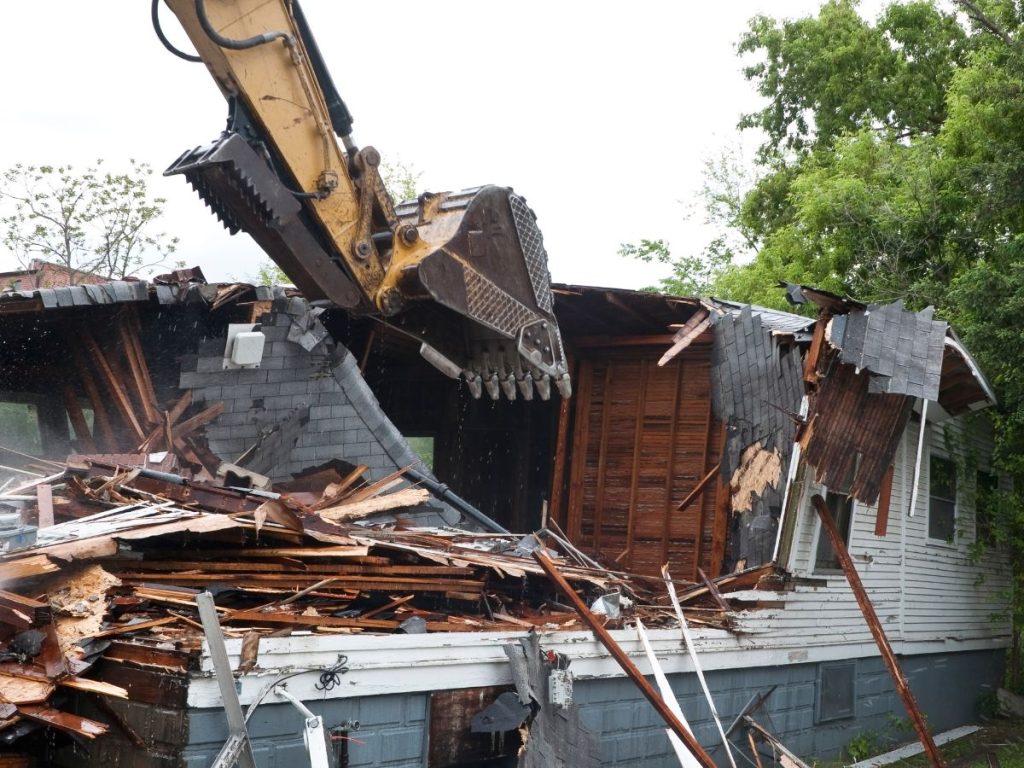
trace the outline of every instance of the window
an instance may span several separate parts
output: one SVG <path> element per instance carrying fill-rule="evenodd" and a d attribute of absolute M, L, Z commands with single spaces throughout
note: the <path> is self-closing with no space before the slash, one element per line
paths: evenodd
<path fill-rule="evenodd" d="M 855 713 L 855 662 L 819 664 L 818 672 L 817 723 L 853 717 Z"/>
<path fill-rule="evenodd" d="M 932 455 L 930 459 L 929 476 L 929 505 L 928 538 L 949 542 L 954 542 L 956 510 L 956 471 L 954 463 L 949 459 Z"/>
<path fill-rule="evenodd" d="M 42 443 L 37 406 L 33 403 L 21 402 L 1 401 L 0 406 L 0 433 L 3 437 L 3 447 L 36 456 L 42 455 Z"/>
<path fill-rule="evenodd" d="M 995 495 L 998 490 L 998 476 L 991 472 L 978 471 L 976 477 L 975 513 L 976 531 L 976 541 L 990 547 L 996 545 L 993 530 L 993 519 L 995 506 L 997 501 Z"/>
<path fill-rule="evenodd" d="M 424 463 L 428 470 L 433 471 L 434 467 L 434 438 L 431 436 L 406 436 L 406 441 L 417 455 Z"/>
<path fill-rule="evenodd" d="M 825 495 L 825 502 L 844 544 L 848 546 L 850 542 L 854 504 L 850 495 L 856 471 L 861 457 L 857 454 L 850 466 L 847 477 L 838 486 L 828 489 Z M 819 530 L 815 558 L 814 570 L 841 570 L 841 564 L 832 546 L 831 540 L 819 521 Z"/>
<path fill-rule="evenodd" d="M 844 492 L 834 492 L 830 490 L 826 493 L 825 500 L 828 508 L 845 545 L 849 545 L 851 525 L 853 514 L 853 499 Z M 815 559 L 815 570 L 841 570 L 841 564 L 826 531 L 820 527 L 819 521 L 819 534 Z"/>

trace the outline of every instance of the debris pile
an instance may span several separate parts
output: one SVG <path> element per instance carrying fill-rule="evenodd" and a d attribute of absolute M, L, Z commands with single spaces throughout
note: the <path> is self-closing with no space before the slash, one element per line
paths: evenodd
<path fill-rule="evenodd" d="M 258 638 L 293 633 L 399 633 L 584 629 L 577 611 L 562 600 L 533 554 L 540 551 L 554 560 L 561 575 L 588 596 L 607 627 L 621 627 L 633 617 L 655 626 L 675 622 L 660 581 L 604 570 L 556 533 L 525 536 L 417 526 L 406 516 L 428 500 L 428 490 L 410 485 L 400 471 L 371 484 L 362 478 L 366 468 L 330 462 L 270 491 L 174 475 L 175 454 L 73 455 L 61 471 L 2 491 L 0 502 L 36 528 L 34 543 L 18 548 L 9 541 L 0 559 L 0 737 L 7 742 L 42 724 L 91 740 L 109 727 L 61 709 L 62 689 L 84 690 L 101 696 L 130 697 L 129 690 L 104 680 L 111 663 L 126 658 L 165 658 L 184 671 L 188 657 L 201 649 L 203 634 L 194 597 L 205 589 L 213 593 L 225 636 L 243 639 L 242 670 L 258 665 Z M 689 622 L 702 626 L 727 628 L 729 605 L 713 582 L 682 589 Z M 721 579 L 722 589 L 751 587 L 762 574 L 754 571 Z M 226 482 L 242 483 L 250 479 L 228 473 Z"/>

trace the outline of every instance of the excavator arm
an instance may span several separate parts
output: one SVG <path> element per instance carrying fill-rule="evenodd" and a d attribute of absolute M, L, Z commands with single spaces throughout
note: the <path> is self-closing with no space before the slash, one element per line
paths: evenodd
<path fill-rule="evenodd" d="M 455 193 L 428 194 L 396 206 L 379 175 L 380 155 L 371 147 L 357 148 L 352 137 L 352 118 L 334 86 L 296 0 L 166 0 L 229 103 L 228 127 L 213 143 L 184 153 L 165 173 L 183 174 L 231 232 L 246 231 L 310 299 L 325 299 L 353 313 L 371 315 L 419 341 L 422 356 L 449 376 L 465 378 L 473 395 L 549 398 L 552 385 L 566 398 L 572 390 L 561 337 L 553 312 L 546 251 L 532 211 L 510 188 L 487 186 Z"/>

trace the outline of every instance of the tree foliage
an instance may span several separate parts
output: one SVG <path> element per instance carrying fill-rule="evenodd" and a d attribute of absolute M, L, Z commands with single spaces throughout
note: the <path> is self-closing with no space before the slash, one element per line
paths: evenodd
<path fill-rule="evenodd" d="M 940 316 L 952 322 L 993 383 L 1002 405 L 989 413 L 995 427 L 998 465 L 1024 488 L 1024 6 L 1012 0 L 956 0 L 955 4 L 926 0 L 890 3 L 875 19 L 864 18 L 855 0 L 827 0 L 813 16 L 792 20 L 756 17 L 738 45 L 746 76 L 765 106 L 741 117 L 740 128 L 757 131 L 763 139 L 749 180 L 711 179 L 710 190 L 728 202 L 732 216 L 719 222 L 755 255 L 719 264 L 708 292 L 731 299 L 784 307 L 784 298 L 774 286 L 777 280 L 811 284 L 869 301 L 890 301 L 903 296 L 912 309 L 934 304 Z M 1024 506 L 1020 492 L 1001 505 L 992 532 L 1013 560 L 1018 586 L 1016 605 L 1018 627 L 1024 626 Z M 690 269 L 687 260 L 669 261 L 677 269 Z"/>
<path fill-rule="evenodd" d="M 131 160 L 129 171 L 121 173 L 104 170 L 102 160 L 80 172 L 72 166 L 16 165 L 0 174 L 0 203 L 2 207 L 3 243 L 23 265 L 36 258 L 59 264 L 71 270 L 113 278 L 120 278 L 161 264 L 175 249 L 178 238 L 151 231 L 163 212 L 164 199 L 151 197 L 146 183 L 153 170 L 148 165 Z"/>

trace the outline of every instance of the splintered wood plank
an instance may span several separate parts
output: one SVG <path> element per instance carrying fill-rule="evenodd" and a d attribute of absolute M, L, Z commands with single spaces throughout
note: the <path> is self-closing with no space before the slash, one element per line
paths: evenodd
<path fill-rule="evenodd" d="M 134 412 L 132 404 L 115 371 L 112 364 L 97 343 L 88 328 L 80 327 L 79 333 L 86 350 L 96 365 L 113 400 L 115 406 L 126 425 L 130 429 L 135 440 L 141 443 L 145 438 L 145 434 Z"/>
<path fill-rule="evenodd" d="M 225 407 L 223 402 L 217 402 L 177 425 L 173 427 L 173 434 L 176 441 L 189 435 L 212 421 L 223 412 Z"/>
<path fill-rule="evenodd" d="M 165 438 L 167 451 L 173 449 L 173 437 L 166 437 L 169 431 L 192 402 L 192 390 L 187 390 L 172 406 L 170 410 L 164 412 L 162 422 L 153 428 L 145 440 L 139 446 L 137 450 L 141 452 L 150 452 L 161 438 Z"/>
<path fill-rule="evenodd" d="M 131 380 L 134 385 L 136 400 L 142 408 L 144 420 L 149 424 L 153 425 L 159 422 L 156 399 L 149 373 L 136 336 L 124 313 L 120 313 L 117 326 L 121 342 L 121 350 L 128 363 Z"/>
<path fill-rule="evenodd" d="M 128 693 L 125 688 L 102 681 L 89 679 L 76 676 L 68 676 L 58 680 L 61 686 L 89 693 L 123 699 L 128 699 Z"/>
<path fill-rule="evenodd" d="M 73 342 L 69 342 L 78 377 L 81 382 L 92 407 L 94 415 L 94 424 L 97 428 L 102 438 L 103 445 L 109 450 L 114 450 L 118 446 L 112 423 L 106 409 L 106 400 L 102 396 L 90 369 L 80 345 Z"/>
<path fill-rule="evenodd" d="M 106 733 L 109 727 L 103 723 L 50 707 L 39 705 L 32 705 L 26 704 L 18 707 L 18 712 L 23 716 L 57 729 L 90 739 L 95 738 Z"/>
<path fill-rule="evenodd" d="M 150 629 L 169 624 L 178 621 L 178 617 L 173 616 L 157 619 L 112 627 L 108 629 L 99 631 L 90 636 L 92 638 L 99 638 L 108 637 Z"/>
<path fill-rule="evenodd" d="M 97 449 L 80 404 L 77 394 L 72 384 L 68 383 L 61 389 L 67 415 L 75 434 L 75 442 L 80 452 L 95 453 Z"/>
<path fill-rule="evenodd" d="M 318 514 L 323 519 L 334 522 L 338 522 L 356 519 L 380 512 L 420 505 L 429 499 L 431 493 L 425 488 L 407 488 L 386 495 L 368 499 L 359 502 L 343 504 L 320 510 Z"/>
<path fill-rule="evenodd" d="M 0 562 L 0 584 L 23 578 L 41 575 L 59 570 L 59 566 L 51 561 L 46 555 L 38 554 L 15 559 L 7 560 Z"/>
<path fill-rule="evenodd" d="M 39 601 L 5 590 L 0 590 L 0 618 L 3 622 L 21 629 L 25 629 L 42 624 L 47 623 L 53 619 L 49 604 Z"/>
<path fill-rule="evenodd" d="M 52 486 L 47 483 L 43 483 L 36 486 L 37 503 L 38 513 L 38 526 L 40 529 L 50 527 L 54 525 L 54 511 L 52 490 Z"/>

